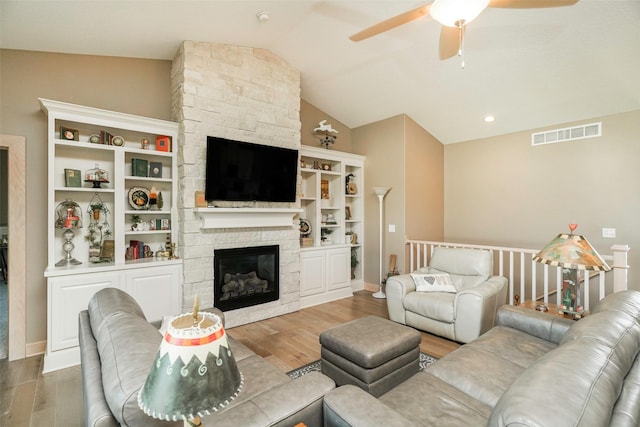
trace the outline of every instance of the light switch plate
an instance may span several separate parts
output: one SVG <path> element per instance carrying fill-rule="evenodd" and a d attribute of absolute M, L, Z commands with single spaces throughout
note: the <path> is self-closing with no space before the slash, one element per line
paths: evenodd
<path fill-rule="evenodd" d="M 615 238 L 616 236 L 616 229 L 614 228 L 602 228 L 602 237 L 605 238 Z"/>

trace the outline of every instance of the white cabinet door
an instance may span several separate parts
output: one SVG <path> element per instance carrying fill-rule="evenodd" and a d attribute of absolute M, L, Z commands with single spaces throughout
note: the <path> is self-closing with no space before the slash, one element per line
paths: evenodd
<path fill-rule="evenodd" d="M 300 275 L 301 279 L 300 284 L 300 296 L 302 297 L 319 293 L 324 292 L 325 288 L 326 262 L 325 252 L 320 250 L 318 251 L 307 251 L 301 252 L 300 258 L 301 262 L 301 271 Z"/>
<path fill-rule="evenodd" d="M 128 292 L 138 303 L 141 307 L 148 321 L 153 322 L 162 319 L 163 316 L 170 315 L 178 315 L 181 311 L 182 287 L 180 283 L 181 279 L 181 265 L 169 265 L 158 267 L 132 269 L 125 271 L 125 281 L 124 290 Z"/>
<path fill-rule="evenodd" d="M 327 258 L 327 290 L 331 290 L 350 286 L 350 255 L 348 246 L 341 248 L 331 249 L 326 252 Z"/>
<path fill-rule="evenodd" d="M 119 272 L 96 273 L 54 277 L 48 278 L 48 296 L 49 300 L 48 311 L 48 348 L 49 352 L 56 351 L 78 346 L 78 316 L 80 311 L 87 309 L 89 301 L 94 294 L 103 288 L 112 287 L 120 288 Z"/>
<path fill-rule="evenodd" d="M 324 247 L 302 250 L 300 255 L 301 267 L 300 294 L 301 308 L 309 307 L 318 304 L 352 296 L 352 291 L 350 279 L 350 246 L 328 248 Z"/>

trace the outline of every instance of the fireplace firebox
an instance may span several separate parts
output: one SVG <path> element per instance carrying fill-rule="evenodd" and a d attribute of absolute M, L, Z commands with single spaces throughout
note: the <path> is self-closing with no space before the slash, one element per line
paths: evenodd
<path fill-rule="evenodd" d="M 214 306 L 220 310 L 225 311 L 252 306 L 278 300 L 279 296 L 279 245 L 251 247 L 214 250 Z"/>

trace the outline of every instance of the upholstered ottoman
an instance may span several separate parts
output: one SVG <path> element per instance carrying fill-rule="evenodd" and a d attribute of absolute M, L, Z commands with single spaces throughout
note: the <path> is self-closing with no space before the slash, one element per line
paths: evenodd
<path fill-rule="evenodd" d="M 380 396 L 419 371 L 419 345 L 422 337 L 419 332 L 409 327 L 375 316 L 369 316 L 355 320 L 320 333 L 322 372 L 332 378 L 338 386 L 346 384 L 356 385 L 376 397 Z"/>

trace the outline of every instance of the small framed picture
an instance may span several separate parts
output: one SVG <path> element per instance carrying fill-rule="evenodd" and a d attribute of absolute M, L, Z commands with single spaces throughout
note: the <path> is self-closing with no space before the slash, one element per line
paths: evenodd
<path fill-rule="evenodd" d="M 149 161 L 149 177 L 156 178 L 162 178 L 162 168 L 163 166 L 161 162 L 155 162 L 151 161 L 150 163 Z"/>
<path fill-rule="evenodd" d="M 329 188 L 329 184 L 328 180 L 323 180 L 325 179 L 321 180 L 321 198 L 324 199 L 330 199 Z"/>
<path fill-rule="evenodd" d="M 64 140 L 77 141 L 79 140 L 79 131 L 75 129 L 68 128 L 63 126 L 60 126 L 60 138 Z"/>
<path fill-rule="evenodd" d="M 101 251 L 100 258 L 104 260 L 113 260 L 114 256 L 114 240 L 104 240 L 103 243 Z"/>

